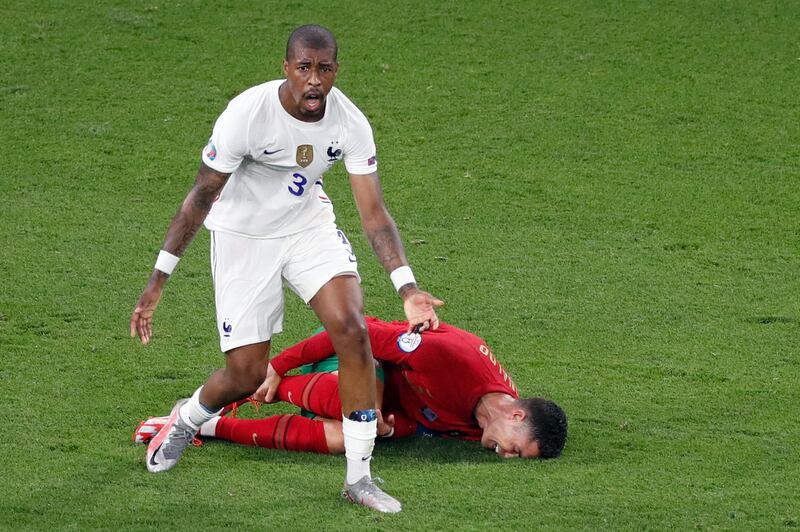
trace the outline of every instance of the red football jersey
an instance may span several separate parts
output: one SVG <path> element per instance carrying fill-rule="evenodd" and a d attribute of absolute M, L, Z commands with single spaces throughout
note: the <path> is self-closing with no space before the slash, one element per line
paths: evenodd
<path fill-rule="evenodd" d="M 517 387 L 481 338 L 464 330 L 442 323 L 436 331 L 429 330 L 419 334 L 406 334 L 407 322 L 387 323 L 376 318 L 366 317 L 374 358 L 383 362 L 385 371 L 384 414 L 394 413 L 396 418 L 396 432 L 399 437 L 415 430 L 413 421 L 433 431 L 465 439 L 479 439 L 482 431 L 472 413 L 483 395 L 494 392 L 505 393 L 518 398 Z M 322 332 L 286 350 L 272 360 L 273 367 L 281 376 L 290 369 L 331 356 L 335 352 L 326 332 Z"/>

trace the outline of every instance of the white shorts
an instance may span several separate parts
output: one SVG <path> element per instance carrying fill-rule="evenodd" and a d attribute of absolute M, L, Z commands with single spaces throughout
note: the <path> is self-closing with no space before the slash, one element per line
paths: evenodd
<path fill-rule="evenodd" d="M 283 282 L 308 304 L 321 287 L 334 277 L 347 274 L 354 275 L 360 282 L 355 255 L 344 233 L 332 223 L 284 237 L 259 239 L 211 230 L 211 263 L 215 294 L 217 320 L 221 351 L 226 352 L 237 347 L 270 340 L 273 335 L 282 331 L 284 307 Z"/>

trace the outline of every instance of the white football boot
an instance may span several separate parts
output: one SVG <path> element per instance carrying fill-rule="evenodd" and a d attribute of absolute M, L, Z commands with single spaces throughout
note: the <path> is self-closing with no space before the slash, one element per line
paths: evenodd
<path fill-rule="evenodd" d="M 186 448 L 193 441 L 197 431 L 185 422 L 180 416 L 180 409 L 188 399 L 183 399 L 176 404 L 164 426 L 149 443 L 146 455 L 146 461 L 147 469 L 151 472 L 160 472 L 168 470 L 175 466 Z"/>
<path fill-rule="evenodd" d="M 366 475 L 354 484 L 346 484 L 342 492 L 342 496 L 353 503 L 365 506 L 379 511 L 385 513 L 397 513 L 401 511 L 402 507 L 401 503 L 378 487 L 375 482 L 383 483 L 383 480 L 377 477 L 372 479 Z"/>

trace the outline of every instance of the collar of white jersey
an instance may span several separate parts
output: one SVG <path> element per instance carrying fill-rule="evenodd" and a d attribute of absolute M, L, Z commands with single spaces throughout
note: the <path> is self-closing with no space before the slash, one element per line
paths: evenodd
<path fill-rule="evenodd" d="M 277 83 L 274 91 L 273 96 L 279 108 L 286 118 L 296 126 L 307 129 L 318 129 L 326 126 L 330 115 L 330 105 L 334 92 L 337 91 L 336 87 L 332 87 L 330 92 L 326 97 L 325 113 L 320 120 L 312 122 L 308 122 L 300 120 L 293 116 L 285 109 L 280 101 L 279 90 L 282 85 L 287 81 L 284 79 Z"/>

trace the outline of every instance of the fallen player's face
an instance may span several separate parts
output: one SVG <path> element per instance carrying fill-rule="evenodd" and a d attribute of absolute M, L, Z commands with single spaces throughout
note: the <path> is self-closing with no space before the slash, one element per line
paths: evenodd
<path fill-rule="evenodd" d="M 284 61 L 284 72 L 287 79 L 286 86 L 291 97 L 294 114 L 310 121 L 320 120 L 324 115 L 326 98 L 333 86 L 338 69 L 338 64 L 334 58 L 334 52 L 333 48 L 319 49 L 296 46 L 290 59 Z"/>
<path fill-rule="evenodd" d="M 529 438 L 527 426 L 513 419 L 503 419 L 495 422 L 484 430 L 481 440 L 482 447 L 495 451 L 499 456 L 505 458 L 537 458 L 539 455 L 539 447 L 537 442 Z"/>

